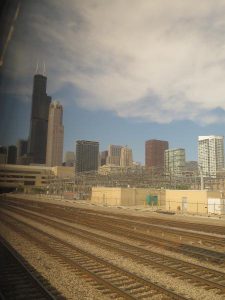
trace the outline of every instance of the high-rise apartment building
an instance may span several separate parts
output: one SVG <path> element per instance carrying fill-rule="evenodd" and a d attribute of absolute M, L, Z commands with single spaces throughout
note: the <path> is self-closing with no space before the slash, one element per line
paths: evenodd
<path fill-rule="evenodd" d="M 157 140 L 153 139 L 154 140 L 149 140 L 145 142 L 145 164 L 146 168 L 155 170 L 156 171 L 163 171 L 164 167 L 164 154 L 165 150 L 167 150 L 169 146 L 168 141 Z"/>
<path fill-rule="evenodd" d="M 64 137 L 63 116 L 63 108 L 61 104 L 57 101 L 55 101 L 50 104 L 49 112 L 48 125 L 47 143 L 46 160 L 46 165 L 49 166 L 60 166 L 62 165 L 63 155 L 63 145 Z"/>
<path fill-rule="evenodd" d="M 76 166 L 75 170 L 77 173 L 82 172 L 92 171 L 96 171 L 98 170 L 99 160 L 99 142 L 93 141 L 80 140 L 76 141 Z"/>
<path fill-rule="evenodd" d="M 64 163 L 65 161 L 65 166 L 71 167 L 75 166 L 75 153 L 72 151 L 67 151 L 65 154 Z"/>
<path fill-rule="evenodd" d="M 126 146 L 124 147 L 121 148 L 121 149 L 120 166 L 125 167 L 132 166 L 133 162 L 132 149 L 131 149 Z"/>
<path fill-rule="evenodd" d="M 32 103 L 32 107 L 30 125 L 30 129 L 28 147 L 28 153 L 30 156 L 32 164 L 33 163 L 41 164 L 45 164 L 46 160 L 47 133 L 48 129 L 48 124 L 49 106 L 51 102 L 51 97 L 48 96 L 46 92 L 47 80 L 46 76 L 37 73 L 34 77 L 33 84 Z"/>
<path fill-rule="evenodd" d="M 198 165 L 200 169 L 200 172 L 202 172 L 203 176 L 216 177 L 217 171 L 218 171 L 224 168 L 224 137 L 222 136 L 217 136 L 211 135 L 213 136 L 199 136 L 198 139 Z"/>
<path fill-rule="evenodd" d="M 122 146 L 118 145 L 111 145 L 110 143 L 108 150 L 107 164 L 110 165 L 115 165 L 119 166 L 120 165 L 120 161 L 121 153 Z"/>
<path fill-rule="evenodd" d="M 7 164 L 16 164 L 17 154 L 17 147 L 14 145 L 10 145 L 9 147 L 8 145 L 7 152 Z"/>
<path fill-rule="evenodd" d="M 165 159 L 164 158 L 165 164 L 165 171 L 168 175 L 169 174 L 177 176 L 182 175 L 182 173 L 185 169 L 186 164 L 185 155 L 185 149 L 181 148 L 177 148 L 175 149 L 171 149 L 165 150 L 165 155 L 164 153 Z"/>
<path fill-rule="evenodd" d="M 19 139 L 17 142 L 17 158 L 16 163 L 20 165 L 22 164 L 24 156 L 27 154 L 28 142 L 27 140 Z"/>

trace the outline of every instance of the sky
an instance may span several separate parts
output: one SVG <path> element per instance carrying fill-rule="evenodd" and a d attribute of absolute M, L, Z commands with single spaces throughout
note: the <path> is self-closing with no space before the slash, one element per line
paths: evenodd
<path fill-rule="evenodd" d="M 41 73 L 45 62 L 48 80 L 47 93 L 64 105 L 64 152 L 75 149 L 75 140 L 82 139 L 100 141 L 100 150 L 106 150 L 109 144 L 127 145 L 133 149 L 133 160 L 144 163 L 144 155 L 145 141 L 151 139 L 168 140 L 170 148 L 186 148 L 186 160 L 197 160 L 197 135 L 225 135 L 225 0 L 206 0 L 202 1 L 190 0 L 107 0 L 41 0 L 37 1 L 23 0 L 21 5 L 14 32 L 5 55 L 1 70 L 0 93 L 0 145 L 15 144 L 18 138 L 28 138 L 33 76 L 36 72 L 37 62 Z"/>

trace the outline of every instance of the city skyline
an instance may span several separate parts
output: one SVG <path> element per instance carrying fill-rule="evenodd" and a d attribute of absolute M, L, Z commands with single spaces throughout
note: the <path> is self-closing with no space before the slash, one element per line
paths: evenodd
<path fill-rule="evenodd" d="M 63 108 L 59 101 L 55 101 L 51 102 L 52 98 L 46 94 L 47 81 L 48 79 L 46 75 L 40 74 L 38 73 L 33 74 L 33 84 L 32 103 L 35 103 L 33 99 L 41 99 L 43 98 L 47 100 L 49 104 L 49 113 L 51 106 L 54 107 L 58 104 L 63 111 Z M 32 110 L 30 118 L 30 126 L 32 126 L 32 121 L 35 115 L 41 114 L 41 115 L 45 116 L 44 119 L 46 119 L 46 109 L 46 104 L 42 108 L 41 106 L 35 109 L 35 105 L 32 104 Z M 114 151 L 120 152 L 122 148 L 127 147 L 124 142 L 122 145 L 114 145 L 110 143 L 108 146 L 109 151 L 103 150 L 102 149 L 99 151 L 99 155 L 103 152 L 108 152 L 109 154 L 107 161 L 110 157 L 111 149 L 117 148 Z M 163 141 L 156 139 L 149 140 L 145 140 L 145 148 L 144 161 L 140 162 L 147 167 L 146 161 L 147 149 L 146 147 L 147 143 L 151 142 L 170 143 L 169 141 Z M 50 154 L 47 154 L 47 142 L 46 144 L 46 165 L 52 165 L 52 162 L 50 162 Z M 13 147 L 18 147 L 14 145 L 16 144 L 11 143 L 10 145 L 2 145 L 0 146 Z M 60 156 L 52 151 L 52 155 L 57 155 L 63 158 L 63 152 L 61 153 L 62 149 L 60 151 Z M 58 120 L 62 123 L 62 114 Z M 172 150 L 177 147 L 170 147 L 167 149 Z M 75 156 L 76 150 L 76 146 L 73 152 Z M 100 147 L 100 141 L 94 141 L 98 143 Z M 118 157 L 118 165 L 120 158 L 120 154 Z M 79 142 L 79 140 L 75 140 L 75 143 Z M 29 134 L 28 137 L 28 142 L 26 139 L 29 145 Z M 20 139 L 19 140 L 17 136 L 17 144 Z M 49 156 L 48 163 L 47 160 L 47 156 Z M 185 161 L 194 161 L 192 159 Z M 66 150 L 65 154 L 70 151 Z M 28 156 L 30 154 L 28 148 Z M 109 160 L 106 164 L 110 164 Z M 61 163 L 56 165 L 63 165 Z M 38 70 L 38 64 L 37 66 L 37 72 Z M 46 139 L 47 137 L 47 131 L 46 133 Z M 52 131 L 54 129 L 52 126 Z M 63 142 L 62 145 L 59 147 L 63 146 Z M 24 162 L 27 164 L 27 161 Z M 199 135 L 198 140 L 199 142 Z M 186 151 L 186 149 L 183 150 Z M 197 160 L 198 162 L 198 157 Z M 52 125 L 53 126 L 53 122 Z"/>
<path fill-rule="evenodd" d="M 48 92 L 53 98 L 61 102 L 64 108 L 65 122 L 65 133 L 64 152 L 75 149 L 74 140 L 95 140 L 100 142 L 100 151 L 106 150 L 109 144 L 129 145 L 132 149 L 134 160 L 144 163 L 144 142 L 151 139 L 168 140 L 172 148 L 185 148 L 187 160 L 197 160 L 197 152 L 198 136 L 209 135 L 225 135 L 225 89 L 223 85 L 224 71 L 223 61 L 224 55 L 223 15 L 225 5 L 219 0 L 216 7 L 208 0 L 196 7 L 194 1 L 183 1 L 182 4 L 174 0 L 169 3 L 146 1 L 135 1 L 129 4 L 129 14 L 125 8 L 128 2 L 109 1 L 105 3 L 96 1 L 93 5 L 86 1 L 69 2 L 63 6 L 58 2 L 43 0 L 37 2 L 23 1 L 15 25 L 14 32 L 4 57 L 4 63 L 1 69 L 0 94 L 1 115 L 0 120 L 0 144 L 5 145 L 15 144 L 18 139 L 26 139 L 28 135 L 29 119 L 31 107 L 32 79 L 38 62 L 42 69 L 45 62 L 48 81 Z"/>

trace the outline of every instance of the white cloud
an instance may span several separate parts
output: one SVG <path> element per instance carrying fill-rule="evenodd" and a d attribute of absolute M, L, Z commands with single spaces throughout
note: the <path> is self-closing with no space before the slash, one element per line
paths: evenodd
<path fill-rule="evenodd" d="M 22 77 L 30 76 L 32 65 L 37 58 L 45 60 L 48 67 L 50 93 L 55 93 L 67 83 L 73 84 L 75 101 L 86 108 L 111 110 L 123 117 L 132 117 L 162 123 L 185 119 L 208 124 L 224 121 L 221 115 L 217 115 L 214 110 L 219 107 L 225 110 L 225 23 L 224 19 L 225 9 L 225 0 L 206 0 L 199 3 L 194 0 L 157 0 L 110 0 L 50 1 L 45 1 L 25 6 L 25 19 L 20 18 L 20 22 L 25 24 L 27 35 L 22 34 L 18 31 L 18 36 L 16 42 L 18 52 L 14 52 L 15 72 L 20 72 Z M 83 92 L 77 96 L 76 89 Z"/>

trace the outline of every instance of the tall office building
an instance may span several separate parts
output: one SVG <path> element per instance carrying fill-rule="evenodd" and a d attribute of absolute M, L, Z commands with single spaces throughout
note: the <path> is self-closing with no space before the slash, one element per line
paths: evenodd
<path fill-rule="evenodd" d="M 132 149 L 131 149 L 126 146 L 124 147 L 122 147 L 121 151 L 120 166 L 125 167 L 134 165 L 133 164 L 133 162 Z"/>
<path fill-rule="evenodd" d="M 17 158 L 16 163 L 20 165 L 22 164 L 24 156 L 27 154 L 28 141 L 27 140 L 19 139 L 17 142 Z"/>
<path fill-rule="evenodd" d="M 185 171 L 186 162 L 185 157 L 185 149 L 181 148 L 177 148 L 175 149 L 171 149 L 165 150 L 165 160 L 164 158 L 165 164 L 165 172 L 176 176 L 182 175 L 182 172 Z"/>
<path fill-rule="evenodd" d="M 218 171 L 224 168 L 224 137 L 222 136 L 217 136 L 211 135 L 213 136 L 199 136 L 198 139 L 198 165 L 204 177 L 205 176 L 216 177 L 217 171 Z"/>
<path fill-rule="evenodd" d="M 30 129 L 28 147 L 28 153 L 31 159 L 31 163 L 45 164 L 46 160 L 47 133 L 48 128 L 48 124 L 49 106 L 51 102 L 51 97 L 48 96 L 46 92 L 47 80 L 46 76 L 37 73 L 34 77 L 33 86 L 32 103 L 32 107 L 30 125 Z"/>
<path fill-rule="evenodd" d="M 0 164 L 6 164 L 7 162 L 7 148 L 3 146 L 0 146 Z"/>
<path fill-rule="evenodd" d="M 164 154 L 165 150 L 167 150 L 169 146 L 168 141 L 164 141 L 158 140 L 152 139 L 154 140 L 149 140 L 145 142 L 145 164 L 146 168 L 150 169 L 154 169 L 156 171 L 160 171 L 160 172 L 164 170 Z"/>
<path fill-rule="evenodd" d="M 122 146 L 118 145 L 111 145 L 110 143 L 108 150 L 107 164 L 110 165 L 115 165 L 119 166 L 120 165 L 120 161 L 121 153 Z"/>
<path fill-rule="evenodd" d="M 64 129 L 63 124 L 63 108 L 61 104 L 57 101 L 55 101 L 50 104 L 49 112 L 48 125 L 47 143 L 46 160 L 46 165 L 49 166 L 62 166 L 63 152 Z"/>
<path fill-rule="evenodd" d="M 7 164 L 16 164 L 17 152 L 17 147 L 14 145 L 10 145 L 9 147 L 8 145 L 7 152 Z"/>
<path fill-rule="evenodd" d="M 65 154 L 64 163 L 65 161 L 65 166 L 67 166 L 71 167 L 75 166 L 75 153 L 71 151 L 67 151 Z"/>
<path fill-rule="evenodd" d="M 76 167 L 75 171 L 78 173 L 81 172 L 92 171 L 96 171 L 98 170 L 99 160 L 99 142 L 94 141 L 78 140 L 76 143 Z"/>

